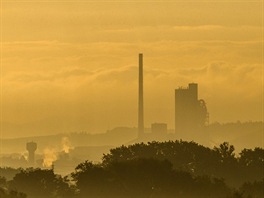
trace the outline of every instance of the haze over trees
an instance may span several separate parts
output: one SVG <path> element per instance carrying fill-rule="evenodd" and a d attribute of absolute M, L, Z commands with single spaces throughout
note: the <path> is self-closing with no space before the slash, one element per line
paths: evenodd
<path fill-rule="evenodd" d="M 35 158 L 38 166 L 42 167 L 44 158 L 46 158 L 45 154 L 47 150 L 52 151 L 57 159 L 55 169 L 55 173 L 63 163 L 60 156 L 64 153 L 62 145 L 62 140 L 66 138 L 69 140 L 70 144 L 68 151 L 69 160 L 67 162 L 68 166 L 60 169 L 63 171 L 58 174 L 69 174 L 76 165 L 87 159 L 94 161 L 101 161 L 103 153 L 107 153 L 110 148 L 114 148 L 124 144 L 124 145 L 133 144 L 140 141 L 136 139 L 137 135 L 137 128 L 118 127 L 104 133 L 96 134 L 92 134 L 84 132 L 59 134 L 51 136 L 44 136 L 30 137 L 11 139 L 1 139 L 2 146 L 0 158 L 2 166 L 17 168 L 21 167 L 25 168 L 28 167 L 27 159 L 28 153 L 25 148 L 25 142 L 35 141 L 38 145 Z M 142 141 L 146 143 L 154 140 L 159 141 L 166 141 L 179 139 L 192 140 L 207 147 L 211 147 L 216 146 L 225 141 L 227 141 L 236 146 L 235 152 L 237 155 L 245 148 L 249 148 L 254 150 L 255 147 L 262 147 L 262 141 L 261 136 L 264 123 L 262 122 L 238 122 L 234 123 L 225 123 L 227 124 L 214 123 L 206 127 L 204 131 L 187 133 L 182 133 L 182 138 L 179 134 L 175 134 L 172 130 L 168 130 L 168 133 L 160 134 L 157 137 L 150 129 L 146 129 L 146 135 Z"/>
<path fill-rule="evenodd" d="M 226 142 L 212 149 L 205 147 L 194 142 L 181 141 L 158 142 L 140 143 L 127 146 L 123 146 L 111 149 L 109 153 L 104 155 L 101 163 L 96 163 L 89 161 L 85 161 L 79 164 L 68 177 L 62 177 L 54 173 L 53 169 L 19 169 L 19 170 L 8 168 L 1 170 L 1 198 L 33 198 L 38 197 L 53 198 L 74 197 L 78 198 L 87 197 L 97 198 L 134 197 L 145 198 L 149 197 L 164 198 L 176 197 L 183 198 L 209 197 L 220 198 L 263 198 L 263 182 L 264 152 L 263 148 L 247 149 L 242 150 L 239 155 L 235 155 L 235 147 Z M 9 177 L 7 181 L 2 174 Z M 13 175 L 12 179 L 9 178 Z"/>

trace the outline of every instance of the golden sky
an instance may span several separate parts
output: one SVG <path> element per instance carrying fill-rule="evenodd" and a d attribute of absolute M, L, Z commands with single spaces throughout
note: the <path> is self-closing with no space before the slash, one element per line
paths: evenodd
<path fill-rule="evenodd" d="M 193 1 L 126 1 L 59 1 L 19 1 L 2 1 L 1 25 L 2 37 L 2 106 L 2 137 L 9 137 L 50 134 L 75 131 L 102 132 L 117 126 L 137 127 L 137 77 L 138 52 L 144 53 L 144 82 L 145 126 L 149 127 L 153 122 L 166 122 L 169 128 L 174 128 L 174 89 L 192 82 L 199 83 L 199 98 L 205 99 L 210 116 L 210 122 L 257 121 L 262 120 L 263 94 L 263 4 L 261 0 L 227 1 L 221 0 Z"/>

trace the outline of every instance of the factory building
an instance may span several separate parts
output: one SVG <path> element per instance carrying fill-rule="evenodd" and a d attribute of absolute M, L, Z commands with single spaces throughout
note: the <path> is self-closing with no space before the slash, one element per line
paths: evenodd
<path fill-rule="evenodd" d="M 190 83 L 187 88 L 183 88 L 181 87 L 175 90 L 175 132 L 178 133 L 182 133 L 186 132 L 197 131 L 208 124 L 208 114 L 206 106 L 204 100 L 198 99 L 198 84 L 194 83 Z"/>
<path fill-rule="evenodd" d="M 152 134 L 156 135 L 163 136 L 167 134 L 167 124 L 165 123 L 154 123 L 152 124 L 151 125 L 151 130 Z"/>

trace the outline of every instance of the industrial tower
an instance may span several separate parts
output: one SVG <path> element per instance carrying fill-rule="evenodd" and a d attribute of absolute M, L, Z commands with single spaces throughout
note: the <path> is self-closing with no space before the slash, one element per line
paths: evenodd
<path fill-rule="evenodd" d="M 35 152 L 37 148 L 37 144 L 34 142 L 29 142 L 26 144 L 26 148 L 29 154 L 28 158 L 28 162 L 30 166 L 34 166 L 35 164 Z"/>
<path fill-rule="evenodd" d="M 187 88 L 183 88 L 181 87 L 175 90 L 175 132 L 179 133 L 190 132 L 194 132 L 198 130 L 208 124 L 208 114 L 206 106 L 204 100 L 198 100 L 198 84 L 194 83 L 190 83 Z"/>
<path fill-rule="evenodd" d="M 143 97 L 143 55 L 141 52 L 139 55 L 139 89 L 138 107 L 138 137 L 142 137 L 142 136 L 144 133 L 144 114 Z"/>

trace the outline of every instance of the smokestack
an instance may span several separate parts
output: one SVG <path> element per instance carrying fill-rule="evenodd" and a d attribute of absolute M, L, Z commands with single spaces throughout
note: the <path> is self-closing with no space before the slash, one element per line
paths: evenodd
<path fill-rule="evenodd" d="M 139 55 L 139 92 L 138 109 L 138 137 L 142 137 L 142 136 L 144 132 L 144 117 L 143 100 L 143 55 L 141 52 Z"/>

